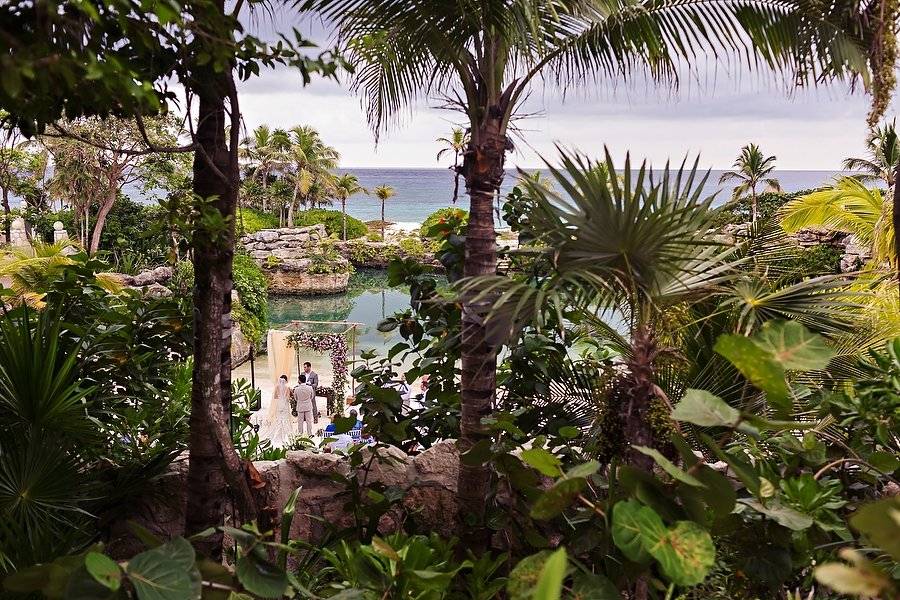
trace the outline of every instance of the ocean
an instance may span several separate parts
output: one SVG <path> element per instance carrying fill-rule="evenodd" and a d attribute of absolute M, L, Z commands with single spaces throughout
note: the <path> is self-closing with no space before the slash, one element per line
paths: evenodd
<path fill-rule="evenodd" d="M 354 173 L 358 178 L 362 187 L 369 189 L 385 184 L 395 188 L 397 194 L 386 202 L 385 215 L 386 220 L 396 222 L 421 222 L 435 210 L 452 205 L 453 175 L 449 169 L 431 168 L 402 169 L 398 168 L 345 168 L 339 173 Z M 774 172 L 785 192 L 794 192 L 827 185 L 836 176 L 844 173 L 833 171 L 809 170 L 786 170 Z M 380 219 L 380 202 L 373 196 L 359 194 L 347 200 L 348 214 L 364 221 Z M 721 186 L 717 183 L 723 170 L 712 170 L 704 190 L 704 194 L 717 194 L 717 202 L 724 202 L 730 198 L 733 187 L 727 184 Z M 503 196 L 516 184 L 517 172 L 508 170 L 501 189 Z M 468 210 L 468 198 L 465 194 L 464 183 L 461 179 L 457 205 Z"/>

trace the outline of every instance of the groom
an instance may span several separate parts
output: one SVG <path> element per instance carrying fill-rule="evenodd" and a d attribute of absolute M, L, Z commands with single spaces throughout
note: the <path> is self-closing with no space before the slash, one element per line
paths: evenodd
<path fill-rule="evenodd" d="M 302 435 L 304 426 L 306 423 L 307 435 L 312 438 L 313 433 L 313 424 L 317 424 L 318 418 L 314 389 L 307 382 L 305 374 L 300 374 L 298 380 L 298 384 L 294 389 L 292 393 L 294 399 L 296 403 L 296 410 L 298 414 L 298 423 L 299 429 L 298 433 Z"/>

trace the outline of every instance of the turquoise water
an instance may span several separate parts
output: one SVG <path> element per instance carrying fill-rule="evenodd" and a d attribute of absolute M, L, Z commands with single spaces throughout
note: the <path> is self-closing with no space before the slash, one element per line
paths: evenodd
<path fill-rule="evenodd" d="M 357 328 L 357 356 L 362 349 L 377 349 L 381 355 L 397 340 L 397 332 L 381 333 L 375 327 L 384 318 L 409 307 L 409 290 L 405 288 L 392 288 L 388 286 L 385 272 L 376 270 L 359 270 L 351 276 L 350 287 L 347 293 L 329 296 L 305 297 L 271 297 L 269 302 L 270 324 L 275 329 L 294 320 L 311 321 L 357 322 L 362 324 Z"/>

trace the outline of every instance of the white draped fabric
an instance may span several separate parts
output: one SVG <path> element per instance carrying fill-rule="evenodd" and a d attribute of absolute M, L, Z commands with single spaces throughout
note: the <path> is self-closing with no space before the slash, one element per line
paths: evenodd
<path fill-rule="evenodd" d="M 279 441 L 285 443 L 292 437 L 294 421 L 290 412 L 289 396 L 296 362 L 295 355 L 296 350 L 288 345 L 288 338 L 292 332 L 279 330 L 269 330 L 267 338 L 267 349 L 269 373 L 272 379 L 274 392 L 265 417 L 261 421 L 261 437 Z M 288 379 L 288 385 L 282 385 L 279 379 L 282 374 L 287 375 Z"/>

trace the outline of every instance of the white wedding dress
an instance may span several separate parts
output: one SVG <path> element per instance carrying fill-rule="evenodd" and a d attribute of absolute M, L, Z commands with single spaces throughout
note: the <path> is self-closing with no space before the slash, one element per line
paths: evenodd
<path fill-rule="evenodd" d="M 260 421 L 260 439 L 270 439 L 273 447 L 284 447 L 296 434 L 294 427 L 296 419 L 292 417 L 289 400 L 291 389 L 280 379 L 274 391 L 272 400 L 265 415 Z"/>

